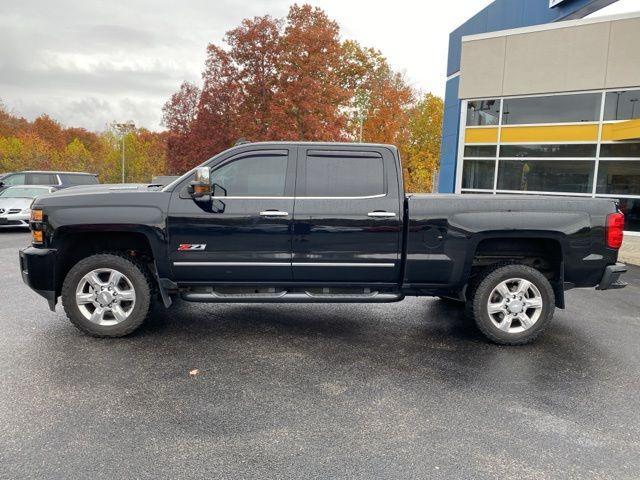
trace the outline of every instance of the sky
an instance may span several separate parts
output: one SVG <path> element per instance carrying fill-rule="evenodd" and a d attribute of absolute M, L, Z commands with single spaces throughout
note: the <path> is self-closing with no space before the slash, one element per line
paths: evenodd
<path fill-rule="evenodd" d="M 161 129 L 161 107 L 184 80 L 199 82 L 208 42 L 220 43 L 226 31 L 238 25 L 243 18 L 267 14 L 277 17 L 284 17 L 292 0 L 192 0 L 180 2 L 165 0 L 128 0 L 124 3 L 95 0 L 23 0 L 17 3 L 4 0 L 0 6 L 0 99 L 10 111 L 31 120 L 45 112 L 66 126 L 78 126 L 97 131 L 104 130 L 109 122 L 133 120 L 136 125 L 154 130 Z M 444 2 L 432 0 L 306 0 L 311 4 L 323 8 L 341 27 L 341 36 L 381 50 L 395 69 L 403 71 L 413 86 L 421 91 L 444 95 L 448 33 L 489 4 L 492 0 L 451 0 Z M 595 14 L 604 15 L 640 10 L 640 0 L 621 0 Z"/>

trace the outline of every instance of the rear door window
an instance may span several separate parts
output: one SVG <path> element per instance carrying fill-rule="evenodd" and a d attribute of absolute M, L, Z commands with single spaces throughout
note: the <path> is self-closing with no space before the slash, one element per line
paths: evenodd
<path fill-rule="evenodd" d="M 27 184 L 34 185 L 58 185 L 59 183 L 58 178 L 56 174 L 42 173 L 31 173 L 27 174 Z"/>
<path fill-rule="evenodd" d="M 383 160 L 381 156 L 374 152 L 361 152 L 318 150 L 309 150 L 305 159 L 305 173 L 304 192 L 301 192 L 301 196 L 312 197 L 360 197 L 384 195 L 386 193 Z"/>
<path fill-rule="evenodd" d="M 98 184 L 98 181 L 96 177 L 92 175 L 83 175 L 67 174 L 63 176 L 64 180 L 64 183 L 70 185 L 74 186 L 85 185 L 91 185 Z"/>

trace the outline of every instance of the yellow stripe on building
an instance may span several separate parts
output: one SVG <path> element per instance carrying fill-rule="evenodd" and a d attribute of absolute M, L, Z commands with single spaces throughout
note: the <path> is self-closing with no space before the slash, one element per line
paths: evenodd
<path fill-rule="evenodd" d="M 603 125 L 602 134 L 602 140 L 609 141 L 640 139 L 640 119 L 636 119 L 617 123 Z"/>
<path fill-rule="evenodd" d="M 465 143 L 497 143 L 498 137 L 498 128 L 466 128 L 465 133 Z"/>
<path fill-rule="evenodd" d="M 566 142 L 573 141 L 596 142 L 598 137 L 598 125 L 575 125 L 529 126 L 524 127 L 510 126 L 503 126 L 501 132 L 501 142 L 518 143 L 547 142 Z"/>

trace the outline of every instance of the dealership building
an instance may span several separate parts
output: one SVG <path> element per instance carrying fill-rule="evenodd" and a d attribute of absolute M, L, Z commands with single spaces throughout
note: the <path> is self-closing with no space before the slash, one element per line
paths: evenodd
<path fill-rule="evenodd" d="M 510 194 L 545 194 L 617 198 L 626 216 L 626 231 L 640 233 L 640 13 L 606 17 L 582 18 L 614 1 L 607 0 L 497 0 L 452 33 L 450 39 L 439 187 L 439 192 Z"/>

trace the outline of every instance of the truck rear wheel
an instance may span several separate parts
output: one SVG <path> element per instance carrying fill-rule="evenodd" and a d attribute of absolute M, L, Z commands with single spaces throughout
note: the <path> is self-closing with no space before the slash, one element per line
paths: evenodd
<path fill-rule="evenodd" d="M 151 306 L 152 284 L 147 270 L 133 258 L 118 254 L 108 253 L 93 255 L 82 260 L 72 267 L 65 278 L 62 289 L 62 302 L 68 318 L 77 328 L 90 335 L 98 337 L 122 337 L 132 332 L 144 322 Z"/>
<path fill-rule="evenodd" d="M 483 280 L 478 283 L 470 299 L 472 303 L 473 317 L 478 327 L 486 337 L 496 343 L 506 345 L 521 345 L 529 343 L 539 336 L 552 320 L 555 307 L 555 298 L 553 289 L 547 278 L 539 271 L 529 266 L 518 264 L 495 266 L 489 270 Z"/>

